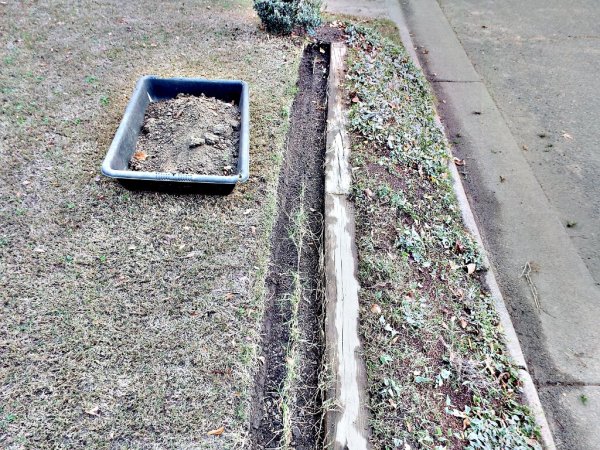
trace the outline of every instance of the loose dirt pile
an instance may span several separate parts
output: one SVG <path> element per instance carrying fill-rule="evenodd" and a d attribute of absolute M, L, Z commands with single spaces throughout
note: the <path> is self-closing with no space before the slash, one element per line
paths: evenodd
<path fill-rule="evenodd" d="M 209 175 L 230 175 L 237 164 L 239 136 L 240 114 L 239 109 L 236 105 L 202 95 L 197 97 L 180 93 L 175 99 L 151 103 L 148 107 L 134 154 L 130 162 L 130 169 L 138 171 L 181 173 Z"/>

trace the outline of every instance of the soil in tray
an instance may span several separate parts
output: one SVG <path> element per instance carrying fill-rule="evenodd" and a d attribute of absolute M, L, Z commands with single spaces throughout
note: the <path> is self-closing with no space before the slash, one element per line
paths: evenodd
<path fill-rule="evenodd" d="M 209 175 L 231 175 L 237 166 L 239 143 L 240 113 L 238 106 L 210 97 L 179 94 L 175 99 L 149 103 L 134 154 L 129 164 L 130 170 L 141 171 Z"/>

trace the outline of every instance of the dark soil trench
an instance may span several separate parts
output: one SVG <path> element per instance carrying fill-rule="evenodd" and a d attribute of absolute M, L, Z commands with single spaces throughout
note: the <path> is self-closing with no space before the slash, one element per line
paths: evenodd
<path fill-rule="evenodd" d="M 327 105 L 326 91 L 329 62 L 329 44 L 311 44 L 306 47 L 300 66 L 298 93 L 293 104 L 290 129 L 278 189 L 278 213 L 273 234 L 270 271 L 267 280 L 267 301 L 263 334 L 263 363 L 258 372 L 252 422 L 252 448 L 261 449 L 287 448 L 312 449 L 322 447 L 321 394 L 319 388 L 319 374 L 322 362 L 323 346 L 322 316 L 323 306 L 321 265 L 324 203 L 324 165 Z M 296 225 L 295 216 L 301 207 L 305 211 L 307 231 L 300 254 L 290 234 Z M 297 291 L 293 274 L 299 274 L 301 289 L 296 314 L 291 299 Z M 295 361 L 290 361 L 290 346 L 295 348 Z"/>

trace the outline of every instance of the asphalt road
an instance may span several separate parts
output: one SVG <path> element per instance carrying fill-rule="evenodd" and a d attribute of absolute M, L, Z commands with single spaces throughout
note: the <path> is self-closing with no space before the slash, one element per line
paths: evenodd
<path fill-rule="evenodd" d="M 447 127 L 454 136 L 466 128 L 479 131 L 479 139 L 458 143 L 456 147 L 461 157 L 472 158 L 472 168 L 466 172 L 464 181 L 497 270 L 500 283 L 552 429 L 557 447 L 569 450 L 599 448 L 600 432 L 597 426 L 600 415 L 599 361 L 598 346 L 600 339 L 600 186 L 600 107 L 600 11 L 596 0 L 561 1 L 557 0 L 437 0 L 441 9 L 517 145 L 520 156 L 503 139 L 496 143 L 488 134 L 499 120 L 468 125 L 468 107 L 486 110 L 485 101 L 481 101 L 471 84 L 436 83 L 436 93 L 447 97 L 453 106 L 440 105 Z M 541 312 L 531 307 L 526 290 L 517 277 L 518 265 L 527 259 L 533 260 L 539 273 L 534 274 L 534 282 L 540 294 Z M 539 187 L 547 200 L 547 207 L 540 200 L 528 203 L 529 194 Z M 492 173 L 496 164 L 504 168 L 505 182 L 493 185 L 492 178 L 504 172 Z M 507 193 L 510 182 L 527 188 Z M 517 213 L 512 221 L 504 220 L 510 208 Z M 403 1 L 405 10 L 409 12 L 416 1 Z M 528 173 L 534 177 L 538 186 L 527 183 Z M 479 149 L 484 146 L 490 149 L 489 154 Z M 515 167 L 522 162 L 529 167 Z M 429 72 L 430 81 L 437 77 Z M 564 230 L 553 224 L 558 221 Z"/>
<path fill-rule="evenodd" d="M 597 0 L 503 0 L 439 0 L 438 2 L 476 70 L 482 78 L 517 142 L 523 147 L 526 160 L 596 283 L 600 286 L 600 124 L 600 10 Z"/>

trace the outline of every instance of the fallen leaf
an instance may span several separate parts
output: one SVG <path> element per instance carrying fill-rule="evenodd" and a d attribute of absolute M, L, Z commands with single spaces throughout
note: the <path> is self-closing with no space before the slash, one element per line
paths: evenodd
<path fill-rule="evenodd" d="M 207 433 L 207 435 L 218 436 L 222 435 L 224 431 L 224 426 L 221 427 L 217 429 L 212 430 Z"/>
<path fill-rule="evenodd" d="M 225 300 L 233 300 L 235 296 L 234 294 L 230 292 L 225 295 Z"/>
<path fill-rule="evenodd" d="M 467 264 L 467 272 L 469 275 L 474 273 L 476 269 L 476 265 L 473 263 L 469 263 L 471 264 Z"/>
<path fill-rule="evenodd" d="M 501 175 L 499 176 L 500 182 L 503 182 L 507 179 L 503 176 Z"/>
<path fill-rule="evenodd" d="M 459 240 L 457 240 L 455 245 L 455 249 L 457 253 L 464 253 L 465 249 L 464 244 Z"/>
<path fill-rule="evenodd" d="M 377 304 L 372 304 L 370 309 L 373 314 L 377 314 L 377 315 L 381 314 L 382 310 L 380 306 Z"/>
<path fill-rule="evenodd" d="M 320 53 L 324 54 L 325 52 L 325 50 L 324 49 L 320 47 L 319 49 Z"/>
<path fill-rule="evenodd" d="M 460 320 L 459 320 L 461 328 L 464 329 L 467 327 L 468 323 L 465 318 L 460 318 Z"/>
<path fill-rule="evenodd" d="M 464 159 L 460 159 L 456 157 L 454 157 L 453 160 L 455 164 L 455 165 L 459 166 L 463 166 L 465 165 L 465 161 Z"/>
<path fill-rule="evenodd" d="M 525 151 L 528 151 L 529 150 L 527 145 L 522 145 L 522 149 Z"/>
<path fill-rule="evenodd" d="M 140 161 L 144 161 L 146 160 L 148 156 L 145 152 L 141 151 L 136 151 L 133 156 L 135 160 Z"/>
<path fill-rule="evenodd" d="M 468 418 L 464 418 L 463 421 L 463 430 L 466 430 L 470 424 L 470 420 Z"/>

